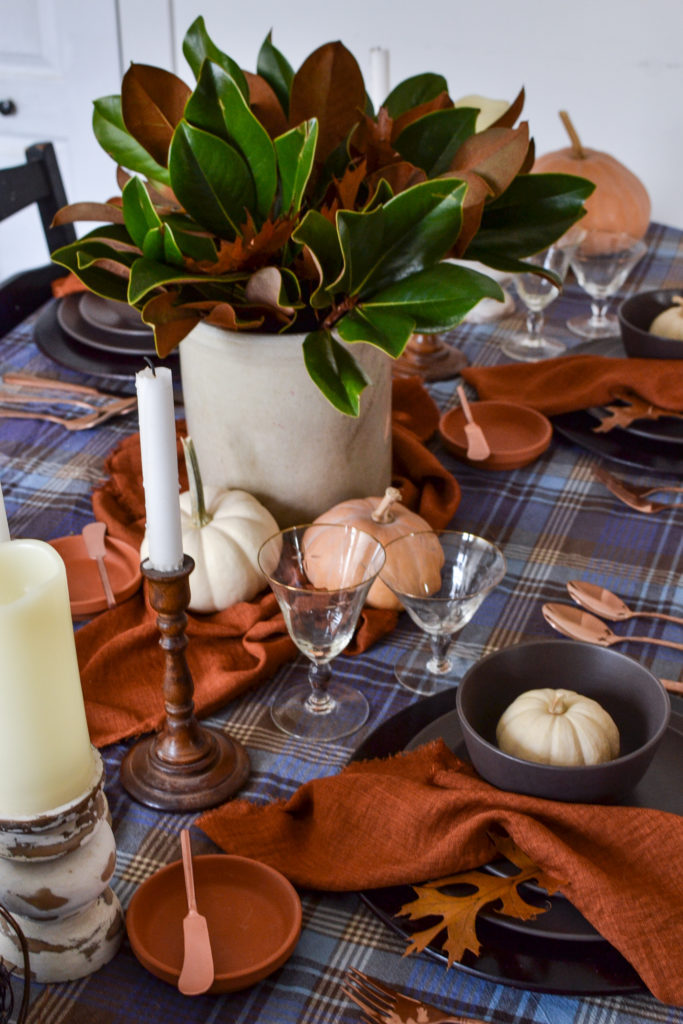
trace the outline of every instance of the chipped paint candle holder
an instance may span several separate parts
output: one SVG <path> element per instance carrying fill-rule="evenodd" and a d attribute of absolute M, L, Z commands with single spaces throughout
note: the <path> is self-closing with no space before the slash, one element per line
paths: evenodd
<path fill-rule="evenodd" d="M 32 979 L 41 983 L 71 981 L 91 974 L 110 960 L 118 950 L 124 931 L 123 915 L 119 901 L 109 885 L 116 862 L 115 842 L 109 819 L 108 804 L 103 790 L 104 774 L 102 759 L 94 748 L 92 779 L 84 792 L 69 802 L 51 810 L 9 820 L 0 819 L 0 901 L 15 919 L 26 939 Z M 24 957 L 18 937 L 4 919 L 0 918 L 0 956 L 12 971 L 25 975 Z"/>

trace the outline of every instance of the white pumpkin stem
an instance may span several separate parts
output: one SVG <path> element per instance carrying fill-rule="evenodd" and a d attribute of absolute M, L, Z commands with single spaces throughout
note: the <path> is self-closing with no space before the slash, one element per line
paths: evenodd
<path fill-rule="evenodd" d="M 384 495 L 376 509 L 371 515 L 372 520 L 377 523 L 387 524 L 393 522 L 395 517 L 392 513 L 392 508 L 394 504 L 401 501 L 402 495 L 400 490 L 389 485 L 386 490 Z"/>
<path fill-rule="evenodd" d="M 566 695 L 564 691 L 560 690 L 555 692 L 551 705 L 547 708 L 550 714 L 557 715 L 563 714 L 566 710 L 566 706 L 565 699 Z"/>
<path fill-rule="evenodd" d="M 677 311 L 678 315 L 683 316 L 683 296 L 675 295 L 671 300 L 673 305 L 678 306 L 678 310 Z"/>
<path fill-rule="evenodd" d="M 571 141 L 574 154 L 577 159 L 585 159 L 586 155 L 579 137 L 567 111 L 560 111 L 559 115 Z"/>
<path fill-rule="evenodd" d="M 206 509 L 203 486 L 196 450 L 191 437 L 181 437 L 188 476 L 191 505 L 191 515 L 195 527 L 202 528 L 212 521 L 212 517 Z"/>

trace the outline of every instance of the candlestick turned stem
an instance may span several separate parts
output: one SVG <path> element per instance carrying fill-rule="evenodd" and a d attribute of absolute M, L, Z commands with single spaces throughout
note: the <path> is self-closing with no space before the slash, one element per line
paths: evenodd
<path fill-rule="evenodd" d="M 121 770 L 121 782 L 131 795 L 145 805 L 164 810 L 198 810 L 214 806 L 228 799 L 243 785 L 249 773 L 249 758 L 241 744 L 217 730 L 200 724 L 194 714 L 194 685 L 185 655 L 187 644 L 185 611 L 190 601 L 189 575 L 194 567 L 193 559 L 185 555 L 182 567 L 176 571 L 164 572 L 151 568 L 148 561 L 140 567 L 148 583 L 150 604 L 157 613 L 157 623 L 161 636 L 159 642 L 165 656 L 163 687 L 166 719 L 160 732 L 135 744 L 124 759 Z"/>

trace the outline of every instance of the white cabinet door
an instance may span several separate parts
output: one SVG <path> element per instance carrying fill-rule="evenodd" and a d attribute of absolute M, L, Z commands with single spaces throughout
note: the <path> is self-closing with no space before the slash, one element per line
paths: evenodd
<path fill-rule="evenodd" d="M 91 128 L 92 100 L 101 96 L 119 92 L 121 75 L 120 49 L 115 0 L 0 0 L 0 17 L 3 28 L 0 40 L 0 100 L 12 104 L 13 112 L 0 116 L 0 167 L 23 163 L 25 147 L 36 142 L 51 141 L 55 145 L 68 200 L 104 199 L 116 193 L 115 165 L 95 141 Z M 36 208 L 31 208 L 0 223 L 0 280 L 21 269 L 46 263 L 49 256 Z"/>

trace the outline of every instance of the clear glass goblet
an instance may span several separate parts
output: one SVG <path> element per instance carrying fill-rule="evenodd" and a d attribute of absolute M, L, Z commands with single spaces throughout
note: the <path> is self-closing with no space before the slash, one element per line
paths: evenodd
<path fill-rule="evenodd" d="M 556 356 L 566 349 L 564 342 L 543 335 L 544 311 L 559 295 L 559 288 L 548 278 L 532 272 L 527 272 L 514 275 L 514 284 L 519 297 L 527 308 L 526 333 L 510 337 L 503 342 L 501 351 L 511 359 L 525 361 L 535 361 Z M 564 281 L 575 245 L 556 243 L 537 254 L 525 259 L 526 263 L 532 263 L 554 273 L 560 281 Z"/>
<path fill-rule="evenodd" d="M 332 681 L 330 663 L 350 642 L 368 592 L 384 563 L 384 548 L 374 537 L 356 527 L 336 524 L 308 524 L 283 530 L 266 541 L 259 550 L 258 561 L 279 603 L 289 634 L 298 648 L 311 662 L 307 683 L 298 683 L 284 691 L 271 706 L 271 716 L 276 725 L 288 734 L 312 740 L 330 741 L 351 734 L 365 722 L 369 713 L 368 702 L 360 690 L 339 681 Z"/>
<path fill-rule="evenodd" d="M 481 537 L 470 533 L 446 530 L 413 532 L 386 544 L 386 561 L 379 577 L 394 593 L 410 617 L 427 635 L 418 646 L 409 650 L 396 661 L 395 674 L 403 687 L 423 695 L 431 694 L 458 681 L 449 652 L 453 638 L 471 619 L 485 598 L 501 582 L 506 570 L 506 560 L 497 546 Z"/>
<path fill-rule="evenodd" d="M 620 289 L 635 266 L 648 249 L 645 242 L 620 232 L 588 231 L 573 253 L 570 263 L 579 284 L 591 296 L 591 313 L 571 318 L 566 323 L 573 333 L 591 340 L 620 334 L 617 315 L 606 312 L 612 297 Z"/>

